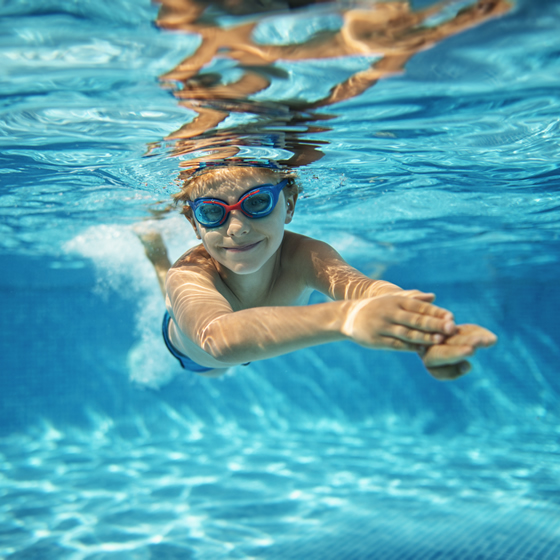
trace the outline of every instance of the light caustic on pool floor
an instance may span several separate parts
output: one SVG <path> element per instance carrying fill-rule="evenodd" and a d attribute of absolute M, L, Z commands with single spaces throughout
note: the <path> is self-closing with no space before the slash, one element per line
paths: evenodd
<path fill-rule="evenodd" d="M 365 430 L 342 433 L 316 430 L 253 434 L 236 430 L 228 433 L 204 433 L 188 438 L 122 440 L 117 436 L 96 438 L 90 434 L 64 435 L 52 429 L 41 437 L 15 436 L 2 444 L 0 558 L 78 559 L 125 558 L 143 559 L 212 558 L 411 558 L 551 559 L 560 557 L 559 499 L 551 443 L 544 441 L 529 443 L 504 439 L 492 442 L 461 436 L 450 441 L 434 437 L 388 434 Z"/>

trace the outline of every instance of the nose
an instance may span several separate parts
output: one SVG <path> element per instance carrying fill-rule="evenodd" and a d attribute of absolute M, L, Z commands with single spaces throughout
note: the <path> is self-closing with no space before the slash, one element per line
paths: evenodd
<path fill-rule="evenodd" d="M 250 230 L 250 222 L 248 218 L 239 210 L 231 210 L 229 218 L 227 224 L 227 234 L 233 237 L 237 237 L 248 234 Z"/>

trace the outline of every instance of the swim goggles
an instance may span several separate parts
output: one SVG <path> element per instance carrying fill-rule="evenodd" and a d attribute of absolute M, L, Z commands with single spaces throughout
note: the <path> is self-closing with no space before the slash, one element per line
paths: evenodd
<path fill-rule="evenodd" d="M 230 205 L 219 199 L 207 198 L 199 198 L 192 202 L 187 200 L 187 204 L 192 208 L 195 218 L 200 224 L 206 228 L 215 228 L 221 226 L 227 221 L 229 214 L 232 210 L 239 210 L 246 216 L 253 219 L 263 218 L 269 215 L 274 209 L 278 201 L 280 192 L 288 184 L 288 179 L 284 179 L 275 185 L 267 184 L 253 188 L 241 195 L 237 203 Z"/>

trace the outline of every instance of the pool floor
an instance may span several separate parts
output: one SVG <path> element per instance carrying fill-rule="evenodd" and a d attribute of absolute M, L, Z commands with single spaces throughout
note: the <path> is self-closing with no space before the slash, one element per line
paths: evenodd
<path fill-rule="evenodd" d="M 98 430 L 64 432 L 49 425 L 37 433 L 7 437 L 0 445 L 3 469 L 0 478 L 0 557 L 4 559 L 158 559 L 221 558 L 354 560 L 361 559 L 560 559 L 560 498 L 558 494 L 558 446 L 547 436 L 515 437 L 504 434 L 472 434 L 452 437 L 417 435 L 386 431 L 367 426 L 338 429 L 332 426 L 300 428 L 286 431 L 244 431 L 231 426 L 211 431 L 170 430 L 169 436 L 121 437 L 111 425 L 100 422 Z"/>

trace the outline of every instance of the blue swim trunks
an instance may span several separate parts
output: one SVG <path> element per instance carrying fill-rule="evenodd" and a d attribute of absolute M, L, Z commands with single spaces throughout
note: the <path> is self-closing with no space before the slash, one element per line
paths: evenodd
<path fill-rule="evenodd" d="M 167 310 L 164 315 L 162 327 L 163 338 L 168 349 L 173 356 L 178 359 L 182 367 L 183 368 L 190 371 L 200 373 L 210 371 L 216 368 L 209 368 L 198 364 L 191 359 L 174 348 L 170 341 L 168 332 L 169 322 L 171 318 Z"/>

